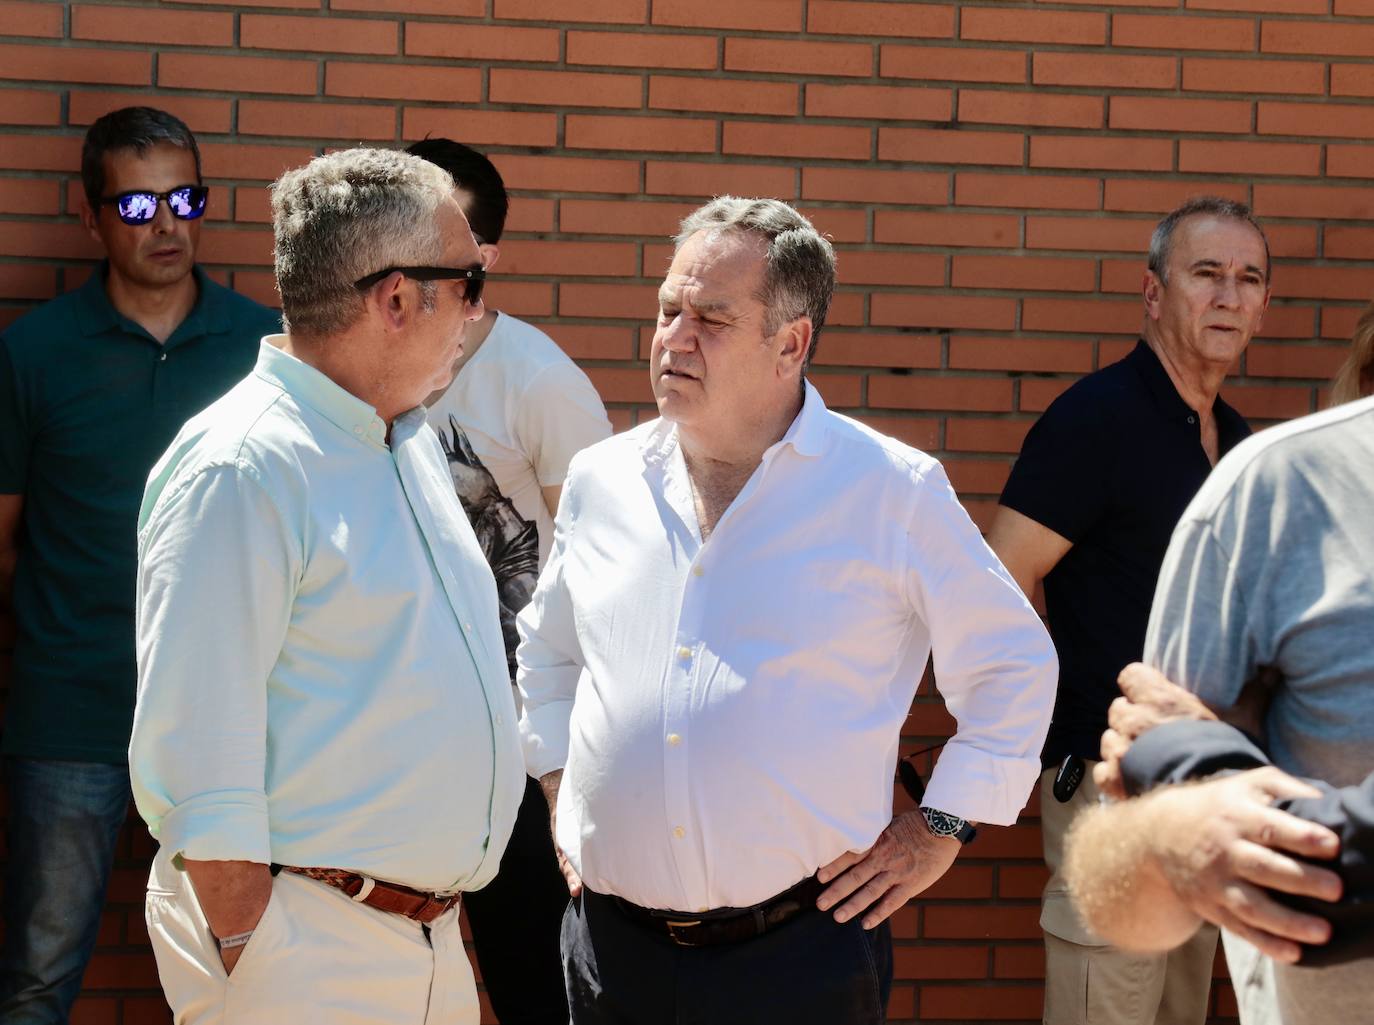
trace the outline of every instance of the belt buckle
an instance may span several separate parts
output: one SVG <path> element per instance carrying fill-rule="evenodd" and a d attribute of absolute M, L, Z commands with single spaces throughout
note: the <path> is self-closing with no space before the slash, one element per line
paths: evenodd
<path fill-rule="evenodd" d="M 361 887 L 357 893 L 351 896 L 351 900 L 360 903 L 366 903 L 367 898 L 372 892 L 376 885 L 376 880 L 368 875 L 359 874 L 359 878 L 363 881 Z"/>
<path fill-rule="evenodd" d="M 701 920 L 684 920 L 662 919 L 667 930 L 668 936 L 675 944 L 689 947 L 698 946 L 689 939 L 679 934 L 676 930 L 690 928 L 701 924 Z"/>

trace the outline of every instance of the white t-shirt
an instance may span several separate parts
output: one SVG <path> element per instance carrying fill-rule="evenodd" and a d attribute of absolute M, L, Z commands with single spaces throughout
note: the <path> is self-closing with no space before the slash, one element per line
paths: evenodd
<path fill-rule="evenodd" d="M 486 339 L 460 370 L 452 386 L 428 409 L 428 420 L 442 443 L 456 490 L 496 578 L 504 637 L 512 676 L 516 636 L 514 618 L 531 596 L 539 570 L 547 559 L 553 541 L 553 520 L 544 502 L 541 487 L 563 484 L 570 459 L 580 450 L 611 435 L 611 427 L 599 396 L 588 378 L 551 338 L 534 326 L 501 312 Z"/>

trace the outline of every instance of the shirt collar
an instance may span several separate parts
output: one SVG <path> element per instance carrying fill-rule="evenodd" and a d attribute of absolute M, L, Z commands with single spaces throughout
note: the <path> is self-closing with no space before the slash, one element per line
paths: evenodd
<path fill-rule="evenodd" d="M 141 326 L 120 314 L 113 306 L 104 287 L 109 268 L 108 261 L 102 261 L 97 269 L 77 292 L 77 319 L 84 334 L 93 335 L 117 330 L 153 340 Z M 194 306 L 166 343 L 166 347 L 172 347 L 190 339 L 204 335 L 227 333 L 230 329 L 229 311 L 221 290 L 198 265 L 191 269 L 197 285 L 197 299 Z"/>
<path fill-rule="evenodd" d="M 1191 424 L 1196 424 L 1196 412 L 1184 401 L 1155 352 L 1141 339 L 1127 358 L 1139 374 L 1160 410 L 1167 418 Z M 1219 451 L 1223 455 L 1238 442 L 1248 436 L 1249 429 L 1243 418 L 1218 395 L 1214 402 L 1213 412 L 1218 428 Z"/>
<path fill-rule="evenodd" d="M 802 457 L 812 457 L 822 454 L 828 429 L 827 408 L 817 389 L 808 381 L 803 380 L 804 395 L 802 408 L 781 439 L 765 451 L 763 458 L 766 462 L 785 446 L 790 446 Z M 677 425 L 660 417 L 654 429 L 643 437 L 642 451 L 647 462 L 665 463 L 678 446 Z"/>
<path fill-rule="evenodd" d="M 280 388 L 300 403 L 323 416 L 342 430 L 379 448 L 386 448 L 386 426 L 372 406 L 346 390 L 315 368 L 284 352 L 279 345 L 286 335 L 271 335 L 262 339 L 254 375 Z"/>

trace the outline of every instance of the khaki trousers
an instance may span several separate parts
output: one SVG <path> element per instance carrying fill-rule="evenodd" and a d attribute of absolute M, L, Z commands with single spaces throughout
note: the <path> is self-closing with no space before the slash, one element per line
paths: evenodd
<path fill-rule="evenodd" d="M 1098 803 L 1099 793 L 1090 776 L 1095 762 L 1088 762 L 1086 777 L 1069 803 L 1061 805 L 1051 793 L 1056 769 L 1046 769 L 1041 778 L 1041 819 L 1045 861 L 1052 874 L 1042 897 L 1041 925 L 1045 935 L 1046 965 L 1044 1025 L 1204 1025 L 1217 941 L 1217 929 L 1206 924 L 1189 942 L 1164 955 L 1141 955 L 1122 952 L 1110 946 L 1083 924 L 1071 902 L 1062 873 L 1063 840 L 1075 816 Z"/>
<path fill-rule="evenodd" d="M 275 878 L 269 904 L 230 977 L 226 973 L 188 877 L 159 852 L 152 869 L 146 903 L 146 918 L 163 988 L 177 1025 L 384 1025 L 477 1025 L 480 1016 L 473 974 L 463 947 L 456 907 L 426 927 L 407 919 L 358 904 L 336 889 L 295 874 L 281 873 Z"/>

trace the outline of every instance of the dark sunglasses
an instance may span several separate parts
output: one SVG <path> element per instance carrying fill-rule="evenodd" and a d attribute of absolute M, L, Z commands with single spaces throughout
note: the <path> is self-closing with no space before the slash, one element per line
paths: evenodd
<path fill-rule="evenodd" d="M 480 303 L 486 275 L 484 268 L 409 267 L 390 267 L 370 274 L 356 281 L 354 286 L 361 290 L 369 289 L 393 273 L 399 273 L 408 278 L 419 281 L 442 280 L 462 280 L 466 282 L 464 298 L 467 304 L 474 307 Z"/>
<path fill-rule="evenodd" d="M 160 201 L 165 200 L 174 217 L 184 220 L 193 220 L 202 216 L 206 208 L 209 187 L 198 185 L 184 185 L 163 193 L 137 190 L 124 192 L 114 196 L 100 198 L 99 204 L 114 204 L 120 219 L 126 224 L 133 226 L 146 224 L 155 218 Z"/>

